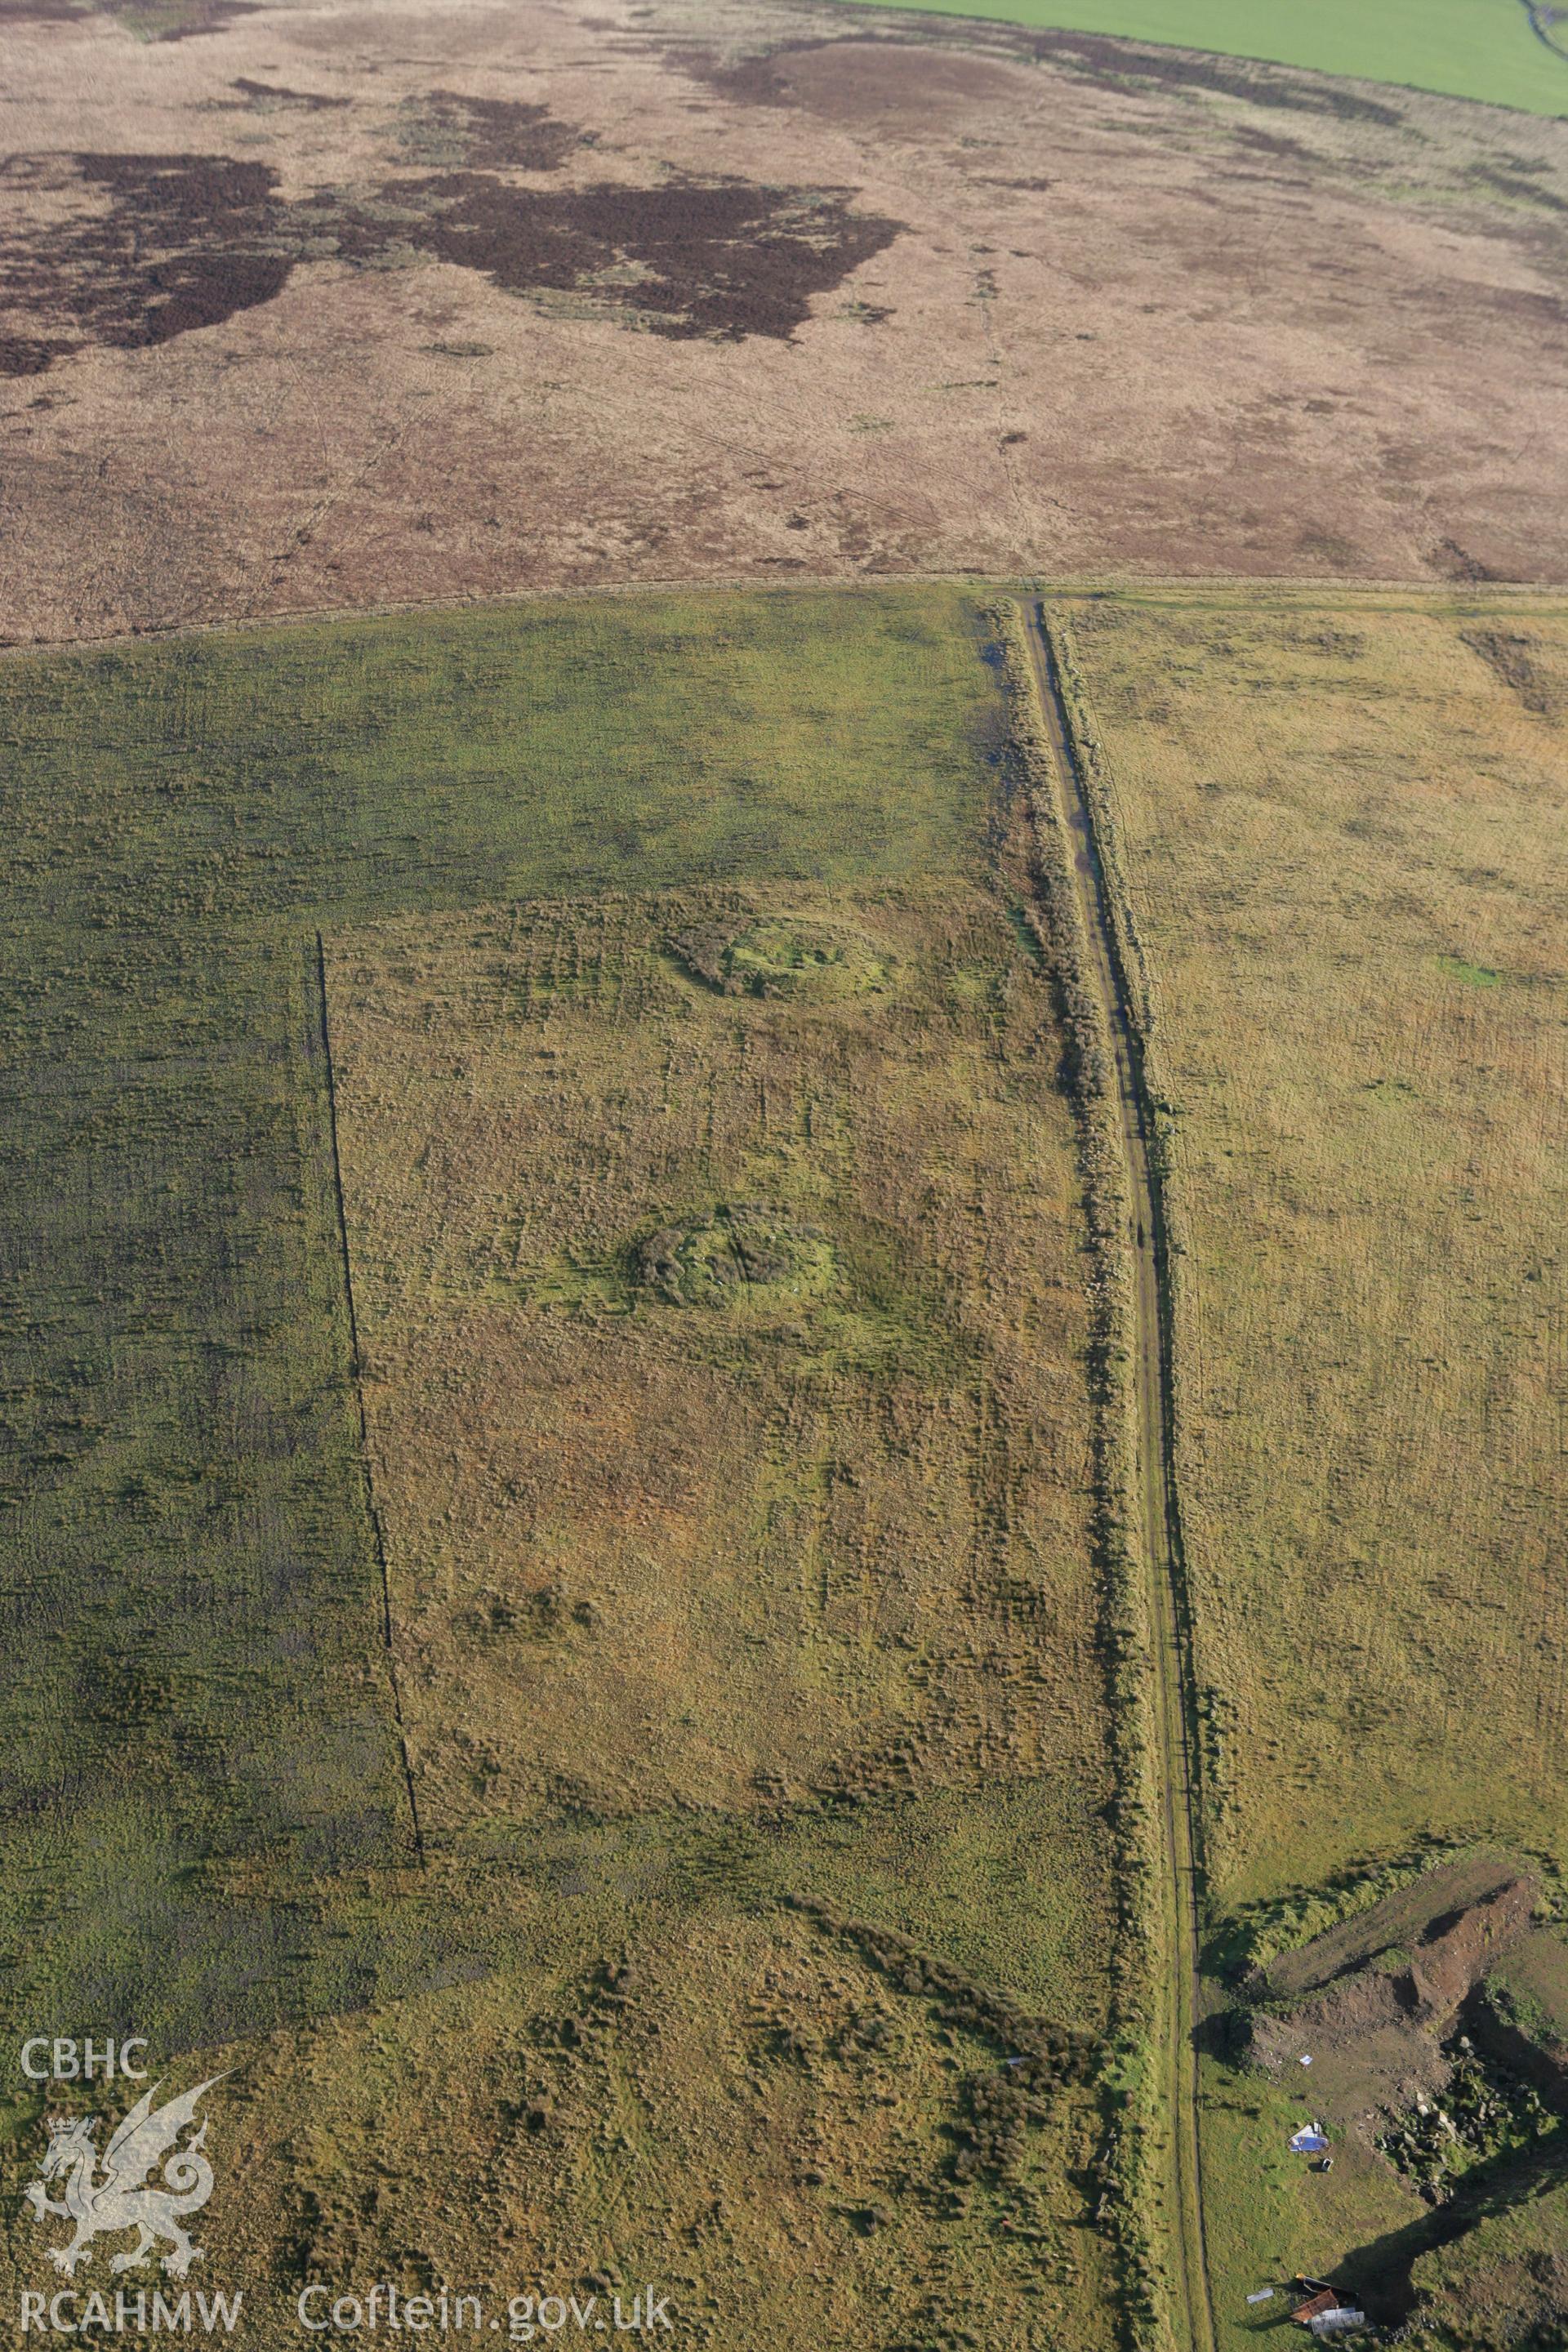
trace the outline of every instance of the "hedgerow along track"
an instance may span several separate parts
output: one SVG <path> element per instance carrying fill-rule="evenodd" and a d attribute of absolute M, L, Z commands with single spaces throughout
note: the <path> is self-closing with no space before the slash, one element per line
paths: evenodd
<path fill-rule="evenodd" d="M 1178 2340 L 1194 2352 L 1214 2352 L 1215 2335 L 1205 2244 L 1195 2029 L 1199 2014 L 1201 1943 L 1197 1878 L 1198 1794 L 1190 1726 L 1189 1679 L 1182 1586 L 1179 1504 L 1173 1470 L 1169 1305 L 1163 1273 L 1163 1207 L 1150 1144 L 1152 1120 L 1139 1039 L 1132 1024 L 1091 803 L 1080 780 L 1039 602 L 1029 601 L 1023 611 L 1089 957 L 1085 979 L 1098 996 L 1115 1061 L 1117 1108 L 1129 1206 L 1134 1276 L 1133 1373 L 1138 1464 L 1136 1509 L 1149 1587 L 1165 1967 L 1157 1992 L 1159 2023 L 1156 2042 L 1169 2120 L 1166 2229 Z"/>

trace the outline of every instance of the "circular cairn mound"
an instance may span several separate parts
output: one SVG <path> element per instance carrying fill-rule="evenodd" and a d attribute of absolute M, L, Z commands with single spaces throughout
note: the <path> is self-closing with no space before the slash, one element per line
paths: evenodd
<path fill-rule="evenodd" d="M 784 916 L 758 919 L 736 933 L 690 931 L 677 943 L 688 968 L 727 994 L 836 997 L 878 991 L 889 985 L 892 962 L 861 934 L 837 926 Z"/>
<path fill-rule="evenodd" d="M 826 1236 L 778 1209 L 757 1203 L 734 1203 L 663 1228 L 647 1237 L 637 1249 L 637 1267 L 641 1283 L 671 1304 L 686 1307 L 731 1307 L 749 1301 L 783 1303 L 821 1294 L 831 1286 L 836 1274 L 835 1254 Z"/>

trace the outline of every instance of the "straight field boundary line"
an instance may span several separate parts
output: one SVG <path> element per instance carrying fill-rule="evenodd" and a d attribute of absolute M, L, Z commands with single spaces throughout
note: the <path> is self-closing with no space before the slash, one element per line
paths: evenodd
<path fill-rule="evenodd" d="M 424 1869 L 427 1858 L 411 1769 L 394 1642 L 389 1567 L 384 1526 L 374 1495 L 362 1378 L 362 1358 L 353 1289 L 339 1145 L 334 1064 L 331 1046 L 323 936 L 319 929 L 314 935 L 319 1034 L 324 1064 L 330 1152 L 339 1249 L 349 1328 L 352 1381 L 358 1423 L 359 1452 L 365 1509 L 371 1526 L 381 1583 L 383 1629 L 392 1706 L 417 1865 Z"/>
<path fill-rule="evenodd" d="M 1023 612 L 1089 966 L 1089 975 L 1114 1057 L 1115 1107 L 1126 1192 L 1133 1297 L 1132 1340 L 1138 1525 L 1148 1591 L 1165 1969 L 1158 1992 L 1158 2047 L 1168 2119 L 1172 2210 L 1168 2228 L 1182 2340 L 1194 2352 L 1214 2352 L 1215 2338 L 1204 2210 L 1195 2031 L 1200 2012 L 1201 1934 L 1199 1898 L 1201 1819 L 1192 1721 L 1190 1633 L 1174 1456 L 1170 1286 L 1164 1207 L 1153 1143 L 1152 1114 L 1106 858 L 1085 784 L 1041 604 L 1033 600 Z"/>
<path fill-rule="evenodd" d="M 1459 618 L 1482 614 L 1494 603 L 1528 605 L 1534 599 L 1545 611 L 1568 615 L 1568 582 L 1345 581 L 1321 575 L 1251 575 L 1228 572 L 1144 575 L 995 573 L 974 571 L 910 570 L 874 573 L 792 574 L 787 580 L 740 573 L 547 586 L 300 608 L 200 621 L 184 621 L 70 636 L 0 642 L 0 664 L 78 651 L 216 636 L 236 636 L 339 623 L 642 597 L 752 595 L 783 599 L 798 593 L 869 594 L 901 586 L 952 586 L 984 595 L 1005 593 L 1077 599 L 1244 604 L 1250 609 L 1271 594 L 1339 605 L 1363 599 L 1373 606 L 1415 610 L 1448 605 Z"/>

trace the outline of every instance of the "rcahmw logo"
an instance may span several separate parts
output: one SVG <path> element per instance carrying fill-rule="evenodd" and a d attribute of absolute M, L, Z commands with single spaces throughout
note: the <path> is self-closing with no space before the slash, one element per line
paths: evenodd
<path fill-rule="evenodd" d="M 47 2249 L 48 2260 L 68 2280 L 92 2261 L 96 2239 L 134 2233 L 134 2242 L 116 2250 L 108 2262 L 111 2274 L 146 2267 L 156 2256 L 168 2277 L 182 2280 L 203 2253 L 184 2228 L 185 2220 L 207 2204 L 215 2177 L 205 2151 L 207 2120 L 196 2121 L 199 2104 L 222 2075 L 155 2105 L 160 2084 L 154 2083 L 113 2128 L 101 2152 L 97 2142 L 99 2117 L 54 2112 L 46 2117 L 47 2144 L 36 2177 L 24 2192 L 40 2226 L 68 2222 L 69 2233 Z M 74 2287 L 21 2293 L 21 2329 L 75 2335 L 96 2329 L 112 2333 L 188 2332 L 193 2325 L 191 2293 L 79 2293 Z M 145 2079 L 143 2039 L 98 2044 L 37 2036 L 22 2046 L 22 2070 L 30 2079 L 79 2081 L 118 2073 L 136 2082 Z M 234 2329 L 244 2296 L 195 2294 L 195 2323 L 205 2332 Z"/>

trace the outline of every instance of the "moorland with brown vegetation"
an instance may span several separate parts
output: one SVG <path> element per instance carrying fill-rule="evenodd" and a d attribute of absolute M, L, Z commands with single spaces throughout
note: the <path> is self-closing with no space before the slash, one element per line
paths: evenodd
<path fill-rule="evenodd" d="M 0 416 L 9 450 L 1 632 L 24 642 L 416 599 L 744 576 L 755 581 L 949 571 L 1557 580 L 1568 575 L 1562 371 L 1568 129 L 1502 110 L 1091 37 L 747 0 L 358 8 L 166 6 L 104 11 L 34 0 L 6 13 Z"/>

